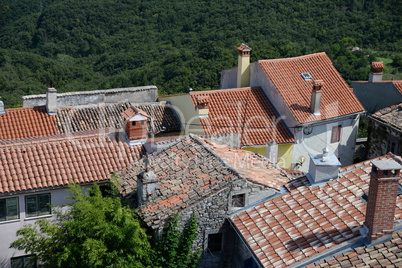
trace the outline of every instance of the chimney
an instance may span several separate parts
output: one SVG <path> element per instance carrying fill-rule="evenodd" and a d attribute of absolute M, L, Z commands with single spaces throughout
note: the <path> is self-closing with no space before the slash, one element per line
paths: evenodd
<path fill-rule="evenodd" d="M 150 165 L 151 159 L 150 161 L 149 156 L 144 156 L 145 167 L 145 171 L 141 172 L 138 176 L 137 185 L 137 193 L 138 205 L 140 206 L 142 205 L 151 199 L 156 197 L 156 189 L 158 185 L 158 181 L 157 177 L 154 172 L 150 170 Z"/>
<path fill-rule="evenodd" d="M 6 113 L 4 108 L 4 104 L 3 101 L 0 100 L 0 114 L 5 114 Z"/>
<path fill-rule="evenodd" d="M 398 184 L 400 177 L 400 171 L 402 167 L 400 164 L 393 160 L 376 160 L 372 162 L 372 167 L 366 211 L 366 216 L 364 225 L 368 228 L 368 238 L 370 242 L 383 236 L 383 239 L 390 238 L 394 229 L 394 220 L 398 188 Z"/>
<path fill-rule="evenodd" d="M 309 154 L 310 158 L 310 163 L 309 170 L 307 176 L 312 184 L 320 183 L 321 182 L 336 178 L 338 175 L 338 171 L 341 165 L 341 164 L 335 154 L 329 152 L 328 148 L 322 148 L 322 154 Z"/>
<path fill-rule="evenodd" d="M 242 87 L 246 87 L 250 86 L 250 54 L 252 49 L 248 46 L 244 44 L 243 44 L 237 48 L 239 52 L 238 57 L 238 63 L 237 82 L 237 86 L 238 88 Z"/>
<path fill-rule="evenodd" d="M 144 144 L 148 138 L 147 131 L 148 127 L 148 123 L 147 123 L 150 118 L 145 112 L 139 109 L 134 106 L 132 106 L 126 110 L 121 114 L 124 118 L 124 128 L 127 139 L 130 145 L 135 145 Z"/>
<path fill-rule="evenodd" d="M 268 141 L 266 144 L 266 156 L 270 161 L 271 162 L 275 164 L 277 163 L 278 148 L 278 144 L 274 141 Z"/>
<path fill-rule="evenodd" d="M 321 115 L 320 113 L 320 109 L 322 94 L 322 88 L 324 84 L 325 83 L 321 80 L 317 80 L 313 81 L 313 88 L 311 98 L 311 104 L 310 108 L 311 112 L 315 115 Z"/>
<path fill-rule="evenodd" d="M 198 112 L 199 117 L 208 117 L 209 115 L 209 105 L 210 99 L 208 95 L 204 96 L 200 96 L 196 97 L 196 101 L 197 103 L 196 108 Z"/>
<path fill-rule="evenodd" d="M 57 90 L 54 88 L 49 88 L 47 89 L 46 98 L 46 110 L 49 115 L 55 115 L 57 111 Z"/>
<path fill-rule="evenodd" d="M 371 70 L 370 70 L 368 82 L 381 82 L 382 80 L 384 66 L 383 62 L 372 62 L 371 66 Z"/>

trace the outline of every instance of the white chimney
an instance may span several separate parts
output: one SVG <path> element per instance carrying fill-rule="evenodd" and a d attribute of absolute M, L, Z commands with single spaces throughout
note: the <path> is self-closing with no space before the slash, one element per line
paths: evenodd
<path fill-rule="evenodd" d="M 0 101 L 0 114 L 5 114 L 6 113 L 4 108 L 4 104 L 3 101 Z"/>
<path fill-rule="evenodd" d="M 328 148 L 324 148 L 322 154 L 309 154 L 310 158 L 310 163 L 309 170 L 307 175 L 311 182 L 313 184 L 335 178 L 338 176 L 338 171 L 341 164 L 335 154 L 329 152 Z"/>
<path fill-rule="evenodd" d="M 368 82 L 380 82 L 382 81 L 384 65 L 383 62 L 372 62 L 371 66 L 371 70 L 370 70 Z"/>
<path fill-rule="evenodd" d="M 311 104 L 310 108 L 311 112 L 315 115 L 321 115 L 320 113 L 320 109 L 322 94 L 322 88 L 324 84 L 325 83 L 321 80 L 315 80 L 313 83 L 313 88 L 311 98 Z"/>
<path fill-rule="evenodd" d="M 55 115 L 57 111 L 57 90 L 54 88 L 49 88 L 47 89 L 46 98 L 46 110 L 49 115 Z"/>
<path fill-rule="evenodd" d="M 273 141 L 270 141 L 266 143 L 266 156 L 270 161 L 271 162 L 275 164 L 277 163 L 278 147 L 277 143 Z"/>
<path fill-rule="evenodd" d="M 239 52 L 238 59 L 238 63 L 237 82 L 237 86 L 238 88 L 242 87 L 246 87 L 250 86 L 250 54 L 252 49 L 248 46 L 244 44 L 243 44 L 237 48 Z"/>

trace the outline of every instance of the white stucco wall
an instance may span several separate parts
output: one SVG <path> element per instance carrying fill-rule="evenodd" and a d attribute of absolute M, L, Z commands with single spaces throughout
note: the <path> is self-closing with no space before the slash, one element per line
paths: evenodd
<path fill-rule="evenodd" d="M 220 88 L 222 89 L 237 88 L 237 67 L 234 68 L 222 71 L 221 74 L 221 81 Z"/>
<path fill-rule="evenodd" d="M 51 202 L 52 206 L 59 206 L 64 205 L 71 202 L 71 199 L 67 199 L 65 198 L 71 194 L 66 188 L 59 188 L 61 189 L 56 189 L 44 191 L 39 191 L 16 195 L 5 196 L 1 196 L 0 199 L 14 197 L 18 196 L 19 200 L 19 205 L 20 219 L 8 221 L 4 221 L 0 222 L 0 267 L 5 268 L 11 267 L 11 258 L 16 257 L 27 255 L 25 252 L 14 249 L 9 248 L 10 244 L 17 239 L 16 232 L 26 224 L 32 224 L 38 219 L 43 218 L 47 218 L 51 219 L 52 215 L 43 216 L 27 218 L 25 214 L 25 196 L 37 194 L 51 193 Z"/>
<path fill-rule="evenodd" d="M 307 135 L 303 133 L 303 128 L 301 127 L 295 129 L 297 144 L 294 145 L 292 162 L 297 164 L 299 156 L 304 156 L 306 160 L 299 170 L 308 172 L 309 161 L 310 161 L 308 153 L 316 154 L 321 153 L 323 148 L 327 147 L 331 153 L 334 153 L 338 158 L 343 166 L 349 165 L 353 163 L 354 152 L 358 127 L 359 119 L 355 119 L 357 115 L 352 115 L 346 118 L 340 118 L 337 120 L 329 120 L 328 122 L 322 121 L 311 125 L 312 129 L 311 134 Z M 337 126 L 342 125 L 340 141 L 331 144 L 332 127 Z"/>

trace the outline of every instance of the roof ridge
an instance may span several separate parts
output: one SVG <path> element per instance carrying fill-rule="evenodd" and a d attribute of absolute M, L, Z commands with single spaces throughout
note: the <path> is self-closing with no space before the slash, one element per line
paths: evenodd
<path fill-rule="evenodd" d="M 9 108 L 5 109 L 7 113 L 8 112 L 11 112 L 25 110 L 43 109 L 45 109 L 45 105 L 38 105 L 40 106 L 35 106 L 21 107 Z"/>
<path fill-rule="evenodd" d="M 327 55 L 326 52 L 315 52 L 317 53 L 308 54 L 294 57 L 282 58 L 272 59 L 258 60 L 258 62 L 275 61 L 280 61 L 295 60 L 305 58 L 314 57 L 322 55 Z"/>
<path fill-rule="evenodd" d="M 260 86 L 254 86 L 252 87 L 246 87 L 236 88 L 222 89 L 218 89 L 202 91 L 195 91 L 188 93 L 191 95 L 196 95 L 206 93 L 210 94 L 213 93 L 229 92 L 236 91 L 242 91 L 253 90 L 261 88 Z"/>
<path fill-rule="evenodd" d="M 0 140 L 0 148 L 4 148 L 18 146 L 37 144 L 48 143 L 46 142 L 65 141 L 77 139 L 82 139 L 98 137 L 104 137 L 108 136 L 113 132 L 110 130 L 115 130 L 114 133 L 121 132 L 114 128 L 108 127 L 106 128 L 93 130 L 77 132 L 73 133 L 65 133 L 53 135 L 52 136 L 36 137 L 22 138 L 6 140 Z"/>

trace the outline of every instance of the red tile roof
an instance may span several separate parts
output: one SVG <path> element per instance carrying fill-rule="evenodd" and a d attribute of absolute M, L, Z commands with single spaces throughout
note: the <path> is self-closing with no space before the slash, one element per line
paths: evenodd
<path fill-rule="evenodd" d="M 397 105 L 393 105 L 389 107 L 384 108 L 371 115 L 371 117 L 378 119 L 384 122 L 385 123 L 390 125 L 400 130 L 402 130 L 402 102 Z"/>
<path fill-rule="evenodd" d="M 5 109 L 6 113 L 0 115 L 0 140 L 21 138 L 46 136 L 53 135 L 57 134 L 56 128 L 54 123 L 56 117 L 48 115 L 44 106 L 38 106 L 40 107 L 35 107 L 15 108 Z"/>
<path fill-rule="evenodd" d="M 400 93 L 402 94 L 402 81 L 393 81 L 393 85 L 397 88 Z"/>
<path fill-rule="evenodd" d="M 289 178 L 281 172 L 281 169 L 275 167 L 265 158 L 254 153 L 217 144 L 209 140 L 190 135 L 180 138 L 168 148 L 150 155 L 151 163 L 150 169 L 157 175 L 159 181 L 156 191 L 160 194 L 139 209 L 139 213 L 147 224 L 154 227 L 159 222 L 164 220 L 172 213 L 197 203 L 229 186 L 230 182 L 237 179 L 242 179 L 277 190 L 289 182 Z M 122 182 L 121 192 L 125 196 L 130 196 L 137 187 L 137 175 L 145 170 L 144 161 L 132 164 L 118 172 Z"/>
<path fill-rule="evenodd" d="M 129 146 L 122 134 L 114 129 L 105 129 L 100 131 L 84 132 L 74 134 L 65 134 L 42 138 L 29 138 L 17 140 L 8 140 L 0 141 L 0 194 L 44 188 L 63 186 L 67 185 L 70 179 L 78 183 L 85 183 L 109 179 L 111 172 L 119 170 L 141 157 L 144 152 L 143 146 Z"/>
<path fill-rule="evenodd" d="M 281 59 L 261 60 L 257 62 L 265 72 L 267 76 L 284 100 L 298 123 L 304 123 L 332 118 L 363 111 L 364 109 L 352 91 L 334 67 L 325 52 L 296 57 Z M 318 116 L 313 115 L 310 110 L 311 94 L 313 86 L 312 83 L 315 80 L 322 80 L 324 82 L 321 107 L 320 111 L 322 115 Z M 301 77 L 300 73 L 309 73 L 313 79 L 306 81 Z"/>
<path fill-rule="evenodd" d="M 193 103 L 196 107 L 198 98 L 209 96 L 209 116 L 199 118 L 206 135 L 229 133 L 241 133 L 241 146 L 265 145 L 267 141 L 274 141 L 279 144 L 288 143 L 294 143 L 295 141 L 289 131 L 285 126 L 282 120 L 279 119 L 277 114 L 260 87 L 247 88 L 229 89 L 194 92 L 190 93 Z"/>
<path fill-rule="evenodd" d="M 45 106 L 6 109 L 6 114 L 0 114 L 0 140 L 47 136 L 63 133 L 73 133 L 81 131 L 93 130 L 107 127 L 111 127 L 121 129 L 125 118 L 120 114 L 132 105 L 128 102 L 122 102 L 120 103 L 114 103 L 73 106 L 61 106 L 57 108 L 57 114 L 51 116 L 47 114 Z M 179 121 L 170 106 L 164 102 L 158 103 L 143 103 L 135 104 L 136 108 L 153 117 L 156 132 L 179 132 L 181 128 Z"/>
<path fill-rule="evenodd" d="M 316 264 L 309 265 L 305 268 L 333 267 L 402 267 L 402 231 L 393 234 L 391 240 L 381 244 L 376 245 L 372 247 L 361 246 L 345 252 L 315 263 Z"/>
<path fill-rule="evenodd" d="M 366 205 L 360 198 L 368 189 L 371 168 L 370 164 L 360 163 L 343 170 L 349 170 L 338 179 L 317 187 L 300 187 L 288 193 L 260 204 L 250 209 L 231 217 L 232 221 L 264 267 L 286 267 L 325 251 L 358 235 L 358 230 L 362 225 L 365 219 Z M 395 220 L 402 220 L 402 196 L 398 196 Z M 402 159 L 391 154 L 376 159 L 392 158 L 401 163 Z"/>

